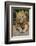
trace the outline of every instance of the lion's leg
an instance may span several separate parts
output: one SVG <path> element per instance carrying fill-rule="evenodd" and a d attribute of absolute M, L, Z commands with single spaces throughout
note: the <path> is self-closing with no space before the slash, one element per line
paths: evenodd
<path fill-rule="evenodd" d="M 28 24 L 23 25 L 25 26 L 23 30 L 23 32 L 29 31 L 28 30 Z"/>

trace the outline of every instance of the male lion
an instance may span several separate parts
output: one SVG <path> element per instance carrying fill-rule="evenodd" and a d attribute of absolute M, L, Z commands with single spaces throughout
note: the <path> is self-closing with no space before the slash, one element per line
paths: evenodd
<path fill-rule="evenodd" d="M 22 10 L 23 11 L 16 12 L 16 30 L 18 30 L 20 32 L 24 32 L 28 31 L 29 27 L 28 29 L 29 25 L 27 20 L 28 20 L 26 13 Z"/>

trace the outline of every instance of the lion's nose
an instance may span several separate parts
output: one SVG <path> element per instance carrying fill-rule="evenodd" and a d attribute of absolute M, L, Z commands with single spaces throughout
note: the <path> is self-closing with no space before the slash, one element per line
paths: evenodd
<path fill-rule="evenodd" d="M 21 20 L 20 18 L 19 20 Z"/>

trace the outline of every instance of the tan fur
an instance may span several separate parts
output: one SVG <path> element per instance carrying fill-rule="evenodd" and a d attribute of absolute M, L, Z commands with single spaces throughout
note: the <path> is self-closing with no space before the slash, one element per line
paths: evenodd
<path fill-rule="evenodd" d="M 17 13 L 16 11 L 16 29 L 19 29 L 20 26 L 22 28 L 22 32 L 26 32 L 28 30 L 29 24 L 28 23 L 30 22 L 27 21 L 27 17 L 24 11 L 22 11 L 24 10 L 20 11 Z M 20 28 L 19 32 L 21 30 Z"/>

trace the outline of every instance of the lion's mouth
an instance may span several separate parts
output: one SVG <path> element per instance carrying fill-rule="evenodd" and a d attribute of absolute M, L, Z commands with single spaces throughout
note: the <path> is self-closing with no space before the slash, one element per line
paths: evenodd
<path fill-rule="evenodd" d="M 22 23 L 24 22 L 20 20 L 19 22 Z"/>

